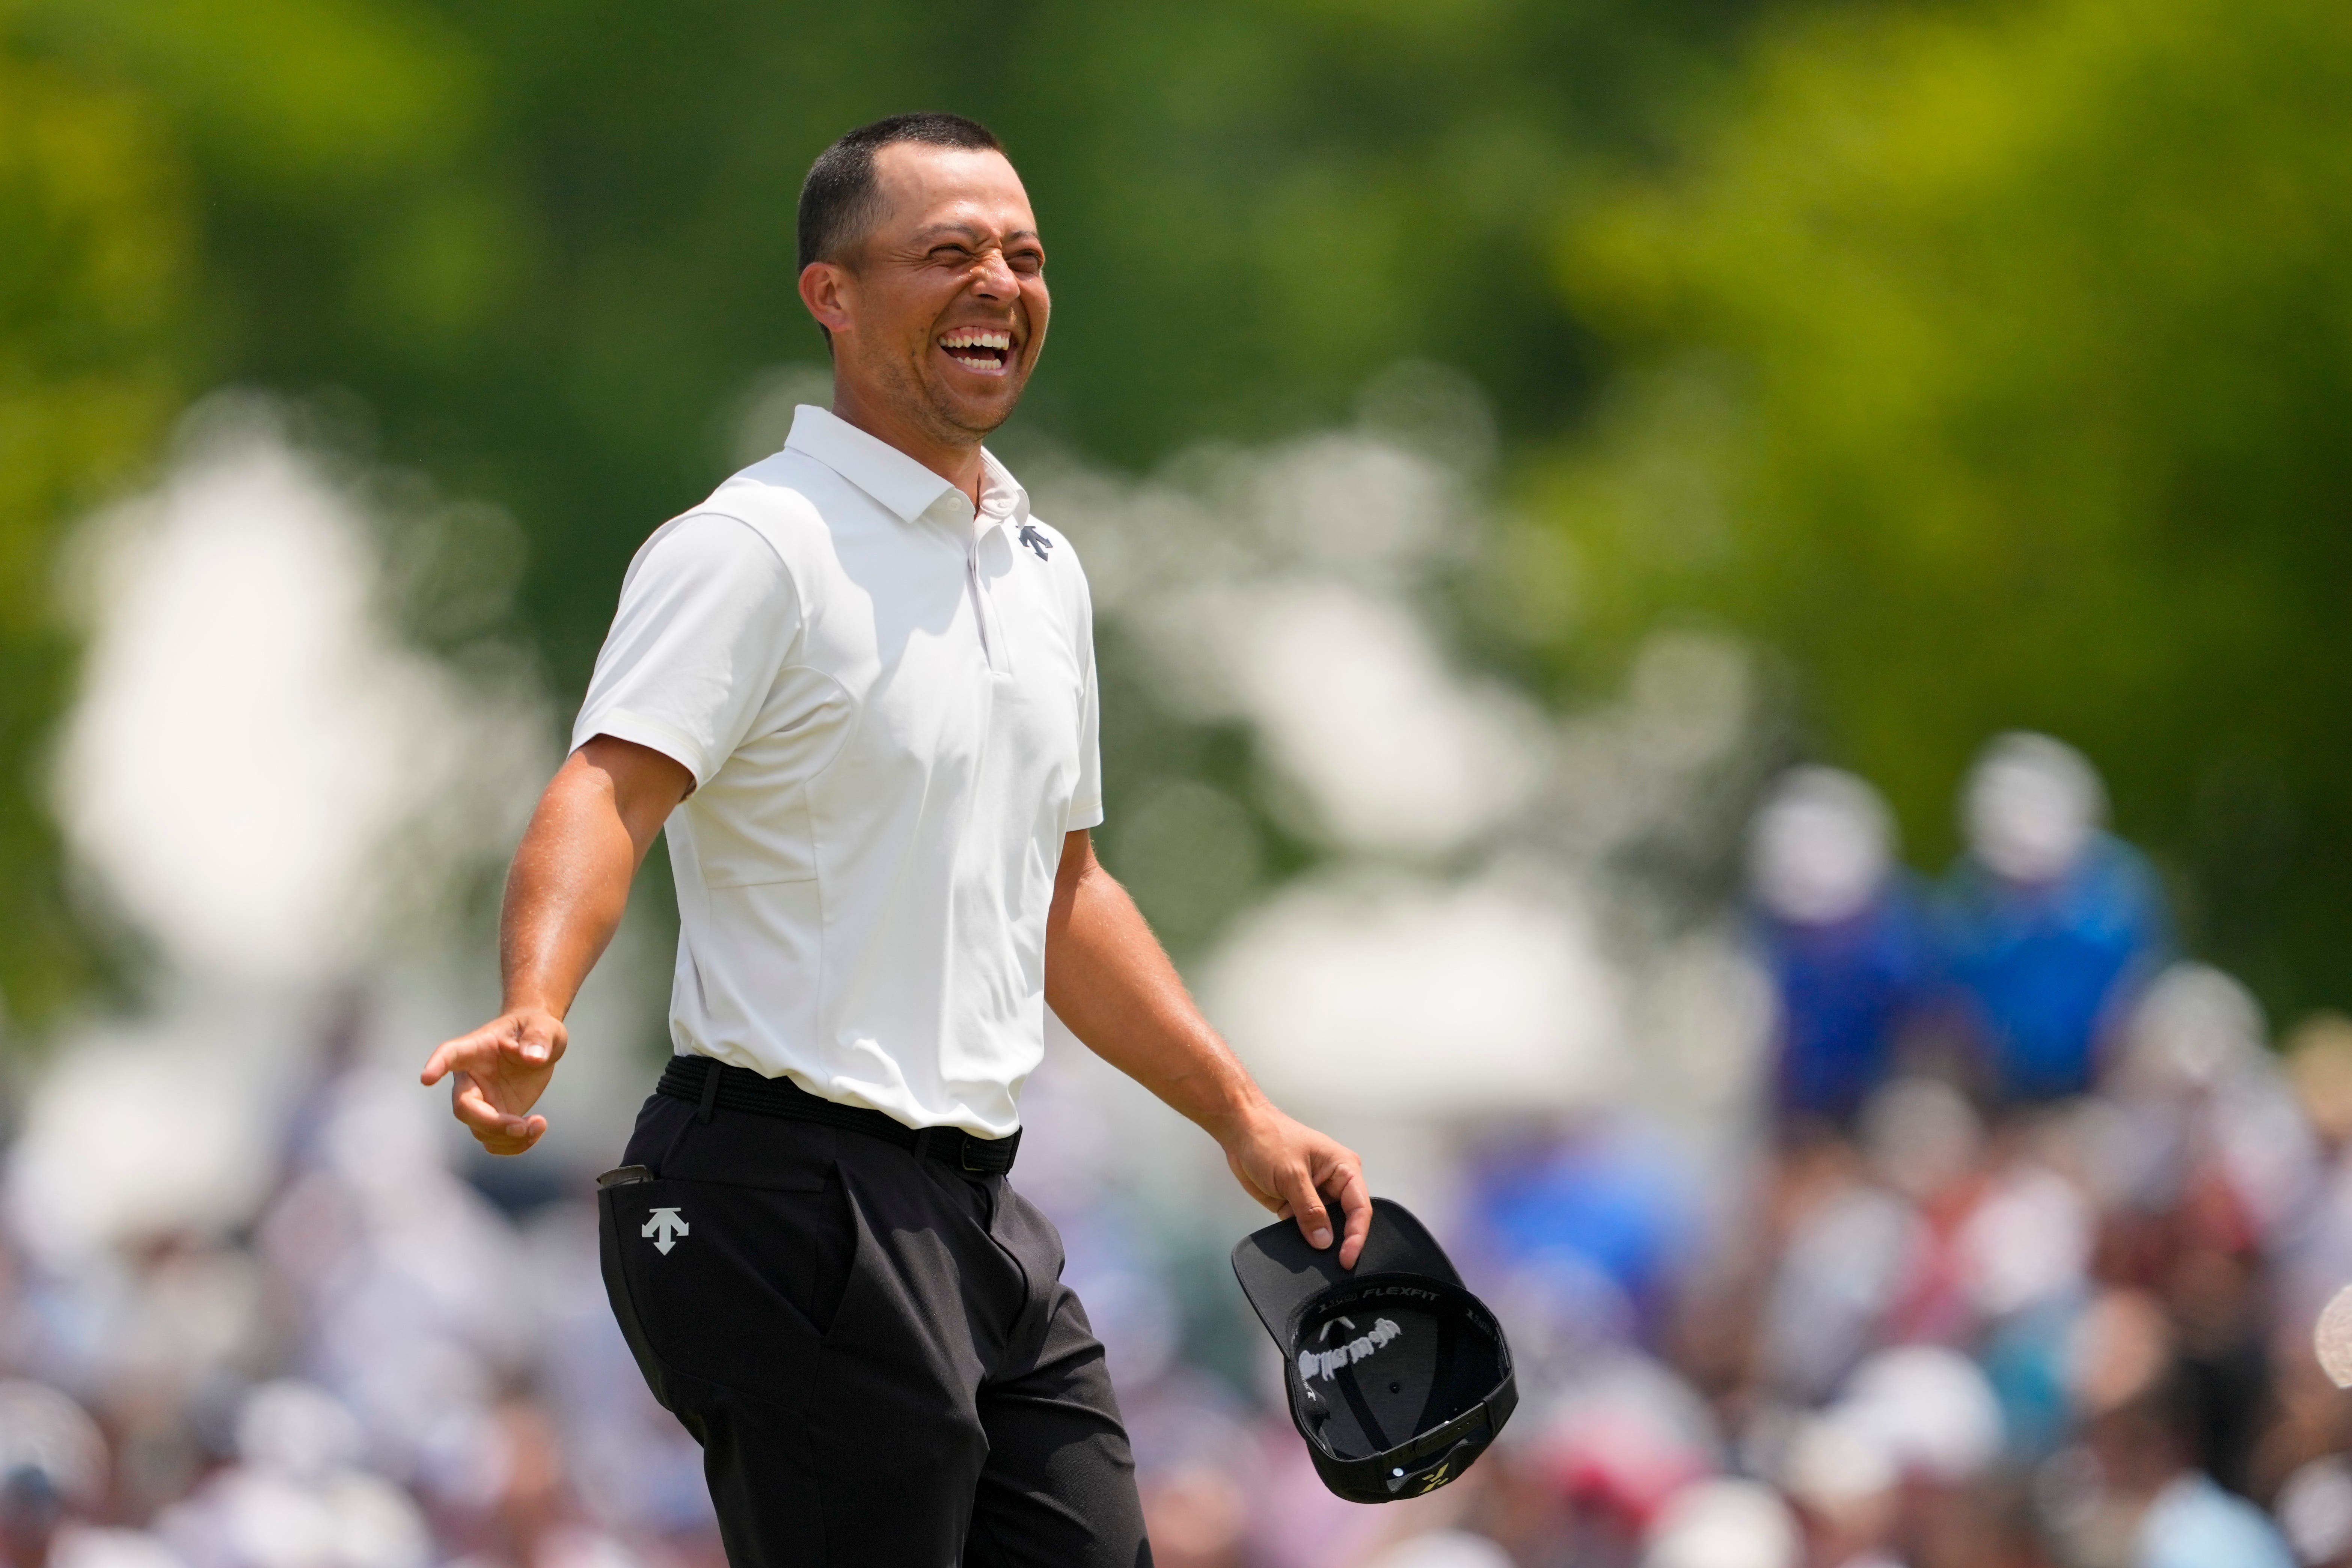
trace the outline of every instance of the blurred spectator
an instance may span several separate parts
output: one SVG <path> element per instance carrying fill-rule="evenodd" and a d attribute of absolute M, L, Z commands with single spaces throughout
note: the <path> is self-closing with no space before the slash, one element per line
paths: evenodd
<path fill-rule="evenodd" d="M 145 1531 L 96 1527 L 89 1522 L 103 1509 L 108 1479 L 107 1442 L 98 1424 L 68 1396 L 33 1381 L 0 1380 L 0 1556 L 9 1568 L 180 1568 L 169 1551 Z"/>
<path fill-rule="evenodd" d="M 1417 1536 L 1379 1552 L 1365 1564 L 1365 1568 L 1513 1568 L 1512 1559 L 1498 1546 L 1482 1536 L 1457 1531 L 1438 1531 Z"/>
<path fill-rule="evenodd" d="M 2273 1250 L 2280 1266 L 2276 1315 L 2277 1329 L 2290 1335 L 2307 1334 L 2321 1308 L 2352 1276 L 2352 1023 L 2336 1015 L 2323 1015 L 2305 1023 L 2289 1041 L 2285 1069 L 2292 1091 L 2316 1143 L 2320 1163 L 2310 1201 L 2284 1223 Z"/>
<path fill-rule="evenodd" d="M 2111 1291 L 2091 1305 L 2078 1326 L 2068 1371 L 2090 1464 L 2062 1508 L 2060 1528 L 2079 1561 L 2127 1563 L 2133 1568 L 2290 1568 L 2292 1559 L 2277 1531 L 2257 1508 L 2224 1490 L 2198 1467 L 2196 1389 L 2181 1365 L 2174 1331 L 2157 1300 L 2137 1292 Z"/>
<path fill-rule="evenodd" d="M 2340 1568 L 2352 1562 L 2352 1462 L 2338 1455 L 2315 1460 L 2298 1468 L 2281 1489 L 2276 1510 L 2282 1531 L 2296 1558 L 2306 1568 Z"/>
<path fill-rule="evenodd" d="M 1653 1531 L 1643 1561 L 1643 1568 L 1800 1568 L 1801 1543 L 1793 1515 L 1775 1491 L 1755 1481 L 1726 1479 L 1696 1483 L 1674 1500 Z"/>
<path fill-rule="evenodd" d="M 1767 1281 L 1758 1329 L 1758 1370 L 1769 1389 L 1807 1405 L 1826 1398 L 1875 1343 L 1924 1239 L 1917 1212 L 1903 1194 L 1868 1179 L 1868 1169 L 1841 1142 L 1811 1147 L 1783 1166 L 1777 1260 Z"/>
<path fill-rule="evenodd" d="M 1570 1385 L 1557 1391 L 1538 1390 L 1520 1418 L 1528 1430 L 1519 1438 L 1520 1465 L 1563 1503 L 1582 1560 L 1608 1562 L 1628 1559 L 1671 1500 L 1686 1487 L 1715 1473 L 1723 1462 L 1722 1443 L 1714 1417 L 1696 1392 L 1673 1369 L 1637 1352 L 1609 1355 L 1587 1365 Z"/>
<path fill-rule="evenodd" d="M 2268 1029 L 2258 1003 L 2240 982 L 2208 965 L 2182 962 L 2163 971 L 2138 1003 L 2110 1076 L 2117 1101 L 2131 1120 L 2140 1158 L 2134 1201 L 2145 1208 L 2183 1202 L 2198 1205 L 2210 1239 L 2223 1247 L 2252 1245 L 2308 1204 L 2320 1173 L 2322 1147 L 2291 1083 L 2268 1047 Z"/>
<path fill-rule="evenodd" d="M 2286 1071 L 2314 1133 L 2330 1152 L 2340 1152 L 2352 1142 L 2352 1019 L 2336 1012 L 2322 1012 L 2304 1020 L 2285 1044 Z"/>
<path fill-rule="evenodd" d="M 286 1379 L 266 1385 L 251 1395 L 236 1425 L 237 1462 L 209 1476 L 186 1500 L 170 1506 L 159 1519 L 159 1532 L 189 1568 L 426 1568 L 435 1555 L 424 1516 L 406 1491 L 360 1467 L 366 1438 L 357 1420 L 328 1393 L 308 1384 Z"/>
<path fill-rule="evenodd" d="M 324 1128 L 314 1160 L 274 1199 L 258 1229 L 261 1250 L 295 1309 L 299 1350 L 297 1366 L 360 1417 L 373 1459 L 404 1479 L 437 1429 L 490 1404 L 502 1375 L 527 1359 L 523 1321 L 511 1305 L 526 1294 L 520 1247 L 509 1223 L 474 1189 L 446 1167 L 436 1138 L 436 1109 L 403 1080 L 363 1071 L 346 1075 L 317 1098 L 315 1111 Z"/>
<path fill-rule="evenodd" d="M 1172 1343 L 1156 1376 L 1118 1384 L 1121 1408 L 1137 1460 L 1139 1489 L 1156 1561 L 1176 1568 L 1234 1568 L 1243 1560 L 1253 1479 L 1248 1458 L 1256 1443 L 1247 1405 L 1213 1377 L 1177 1360 Z"/>
<path fill-rule="evenodd" d="M 2134 1159 L 2123 1206 L 2111 1221 L 2107 1275 L 2154 1291 L 2169 1310 L 2180 1374 L 2189 1385 L 2200 1462 L 2223 1487 L 2248 1490 L 2254 1454 L 2271 1403 L 2267 1342 L 2273 1321 L 2264 1282 L 2266 1255 L 2276 1256 L 2311 1209 L 2319 1177 L 2319 1147 L 2268 1047 L 2262 1010 L 2240 984 L 2209 966 L 2181 963 L 2161 974 L 2136 1010 L 2124 1050 L 2110 1075 Z"/>
<path fill-rule="evenodd" d="M 1554 1304 L 1575 1313 L 1577 1324 L 1545 1323 L 1536 1331 L 1549 1339 L 1562 1331 L 1578 1340 L 1654 1339 L 1696 1238 L 1702 1200 L 1691 1169 L 1655 1129 L 1627 1117 L 1594 1114 L 1560 1126 L 1549 1121 L 1489 1128 L 1468 1152 L 1465 1266 L 1496 1291 Z"/>
<path fill-rule="evenodd" d="M 1930 977 L 1931 946 L 1920 902 L 1895 857 L 1894 819 L 1875 789 L 1851 774 L 1822 767 L 1802 767 L 1781 776 L 1750 828 L 1748 879 L 1755 937 L 1774 983 L 1778 1005 L 1773 1077 L 1776 1113 L 1785 1121 L 1851 1124 L 1866 1099 L 1891 1071 L 1899 1035 L 1917 1013 Z"/>
<path fill-rule="evenodd" d="M 1967 1487 L 1990 1470 L 2002 1456 L 2004 1433 L 2000 1405 L 1981 1370 L 1968 1355 L 1940 1346 L 1909 1345 L 1879 1352 L 1858 1368 L 1831 1415 L 1880 1448 L 1907 1482 L 1951 1490 Z"/>
<path fill-rule="evenodd" d="M 1979 757 L 1966 784 L 1962 816 L 1969 851 L 1951 873 L 1944 902 L 1946 961 L 1994 1093 L 2005 1102 L 2044 1101 L 2081 1093 L 2093 1087 L 2103 1047 L 2168 941 L 2162 895 L 2152 871 L 2137 853 L 2103 831 L 2105 791 L 2082 754 L 2047 736 L 2014 732 L 1997 739 Z"/>
<path fill-rule="evenodd" d="M 1811 1561 L 1828 1568 L 1892 1568 L 1901 1506 L 1902 1468 L 1889 1443 L 1862 1422 L 1834 1415 L 1809 1418 L 1792 1444 L 1781 1479 L 1804 1523 Z"/>

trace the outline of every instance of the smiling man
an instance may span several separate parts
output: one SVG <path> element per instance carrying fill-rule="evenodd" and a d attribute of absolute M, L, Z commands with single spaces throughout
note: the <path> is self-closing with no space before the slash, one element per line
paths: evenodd
<path fill-rule="evenodd" d="M 1058 1235 L 1006 1182 L 1020 1143 L 1019 1088 L 1041 1058 L 1046 1005 L 1089 1046 L 1213 1135 L 1245 1191 L 1327 1247 L 1340 1207 L 1339 1258 L 1352 1267 L 1371 1215 L 1357 1156 L 1273 1108 L 1199 1013 L 1127 894 L 1095 861 L 1087 831 L 1102 819 L 1090 600 L 1079 562 L 982 441 L 1011 415 L 1047 335 L 1045 254 L 1024 186 L 992 135 L 967 119 L 926 113 L 853 131 L 816 160 L 800 199 L 800 295 L 833 353 L 833 411 L 801 406 L 785 447 L 654 533 L 633 562 L 565 761 L 515 855 L 502 921 L 503 1016 L 434 1053 L 424 1081 L 452 1076 L 454 1111 L 494 1153 L 523 1152 L 546 1129 L 532 1109 L 564 1048 L 564 1015 L 618 923 L 636 865 L 666 826 L 682 924 L 670 1025 L 676 1050 L 617 1169 L 600 1178 L 604 1274 L 615 1312 L 651 1387 L 701 1443 L 730 1562 L 750 1564 L 1024 1564 L 1128 1568 L 1149 1561 L 1129 1456 L 1097 1342 L 1060 1274 Z"/>

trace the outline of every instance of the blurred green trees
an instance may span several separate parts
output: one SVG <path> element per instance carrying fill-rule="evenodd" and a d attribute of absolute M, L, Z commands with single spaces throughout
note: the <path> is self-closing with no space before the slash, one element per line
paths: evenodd
<path fill-rule="evenodd" d="M 150 248 L 179 291 L 146 306 L 152 332 L 183 351 L 176 396 L 246 382 L 310 398 L 341 437 L 512 513 L 532 542 L 522 613 L 561 700 L 583 682 L 628 554 L 655 523 L 703 494 L 729 467 L 736 408 L 762 368 L 823 357 L 793 295 L 793 206 L 809 159 L 849 125 L 917 105 L 973 112 L 1005 135 L 1045 218 L 1058 295 L 1055 342 L 1018 432 L 1139 465 L 1210 434 L 1255 437 L 1336 416 L 1371 375 L 1408 354 L 1464 364 L 1493 388 L 1512 432 L 1553 430 L 1586 398 L 1600 365 L 1549 276 L 1555 215 L 1590 176 L 1657 153 L 1677 100 L 1728 66 L 1741 24 L 1763 0 L 1223 1 L 1180 7 L 1106 7 L 1054 0 L 982 7 L 887 0 L 855 5 L 717 0 L 683 9 L 604 0 L 0 0 L 0 57 L 13 74 L 140 110 L 159 211 L 196 216 L 187 240 Z M 62 644 L 46 643 L 48 673 L 0 744 L 0 771 L 21 785 L 38 771 L 33 731 L 57 710 Z M 48 539 L 123 470 L 100 462 L 28 512 Z M 66 294 L 26 293 L 26 320 L 63 321 Z M 62 153 L 39 176 L 95 203 Z M 161 407 L 116 456 L 152 454 Z M 0 991 L 32 1007 L 26 973 L 0 966 Z M 37 608 L 48 584 L 37 570 L 11 579 Z"/>
<path fill-rule="evenodd" d="M 1463 364 L 1491 386 L 1513 431 L 1551 431 L 1585 398 L 1599 364 L 1550 279 L 1552 224 L 1580 181 L 1662 148 L 1671 104 L 1728 61 L 1738 24 L 1760 0 L 1452 0 L 1435 5 L 1229 0 L 1181 7 L 1107 7 L 1053 0 L 980 8 L 902 0 L 849 5 L 715 0 L 683 12 L 614 0 L 205 4 L 196 0 L 26 0 L 29 45 L 101 79 L 136 82 L 168 105 L 187 142 L 205 214 L 206 378 L 355 392 L 376 422 L 383 455 L 511 509 L 538 542 L 525 604 L 560 687 L 583 679 L 626 557 L 653 523 L 698 497 L 728 466 L 732 410 L 762 367 L 824 357 L 794 295 L 793 209 L 808 161 L 843 129 L 917 104 L 974 113 L 1007 138 L 1044 218 L 1058 296 L 1055 339 L 1022 426 L 1112 461 L 1141 464 L 1209 434 L 1252 437 L 1333 416 L 1376 373 L 1408 354 Z"/>
<path fill-rule="evenodd" d="M 89 952 L 68 908 L 37 773 L 48 728 L 68 691 L 70 630 L 57 601 L 58 546 L 68 523 L 145 463 L 184 394 L 174 360 L 190 276 L 183 174 L 138 95 L 93 86 L 43 62 L 0 52 L 0 994 L 18 1016 L 40 1018 L 91 979 Z"/>
<path fill-rule="evenodd" d="M 2044 4 L 1846 13 L 1779 31 L 1683 167 L 1569 232 L 1565 278 L 1583 318 L 1623 348 L 1628 368 L 1609 410 L 1536 484 L 1539 508 L 1572 542 L 1581 622 L 1554 642 L 1563 661 L 1611 646 L 1658 616 L 1705 616 L 1738 627 L 1789 657 L 1825 748 L 1888 787 L 1918 847 L 1949 849 L 1952 790 L 1971 750 L 2000 728 L 2042 727 L 2082 745 L 2110 774 L 2121 826 L 2164 854 L 2189 898 L 2192 939 L 2284 1005 L 2344 1000 L 2352 935 L 2352 12 L 2325 0 L 2056 0 Z"/>

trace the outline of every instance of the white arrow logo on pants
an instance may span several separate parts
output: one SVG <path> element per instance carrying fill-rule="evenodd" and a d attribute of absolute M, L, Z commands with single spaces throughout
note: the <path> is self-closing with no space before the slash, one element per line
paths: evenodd
<path fill-rule="evenodd" d="M 651 1211 L 651 1216 L 641 1229 L 641 1236 L 654 1238 L 658 1252 L 666 1256 L 674 1247 L 676 1238 L 689 1234 L 689 1227 L 680 1215 L 678 1207 L 656 1207 Z"/>

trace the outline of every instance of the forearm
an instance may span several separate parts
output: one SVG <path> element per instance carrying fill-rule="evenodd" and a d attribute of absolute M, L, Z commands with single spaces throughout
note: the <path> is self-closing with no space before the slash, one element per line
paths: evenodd
<path fill-rule="evenodd" d="M 1237 1181 L 1252 1198 L 1280 1216 L 1294 1218 L 1310 1246 L 1323 1248 L 1334 1241 L 1326 1198 L 1337 1199 L 1347 1215 L 1339 1255 L 1341 1267 L 1353 1268 L 1372 1221 L 1369 1193 L 1355 1152 L 1277 1110 L 1196 1007 L 1169 959 L 1125 890 L 1094 859 L 1089 834 L 1083 830 L 1066 835 L 1047 926 L 1045 984 L 1047 1003 L 1080 1040 L 1217 1140 Z"/>
<path fill-rule="evenodd" d="M 1124 889 L 1088 855 L 1083 867 L 1058 889 L 1046 955 L 1046 999 L 1057 1016 L 1082 1042 L 1222 1142 L 1231 1142 L 1243 1121 L 1271 1108 L 1238 1058 L 1202 1016 L 1166 954 Z"/>
<path fill-rule="evenodd" d="M 631 882 L 667 805 L 657 813 L 623 799 L 605 742 L 599 740 L 568 759 L 543 795 L 510 867 L 501 919 L 500 956 L 505 1010 L 538 1008 L 559 1017 L 565 1016 L 588 973 L 607 948 L 625 913 Z"/>
<path fill-rule="evenodd" d="M 620 923 L 635 869 L 662 823 L 694 782 L 684 766 L 647 748 L 598 735 L 569 757 L 541 797 L 510 868 L 500 926 L 500 961 L 505 996 L 499 1017 L 437 1047 L 420 1077 L 425 1086 L 450 1079 L 453 1112 L 491 1153 L 512 1156 L 531 1149 L 546 1130 L 546 1119 L 530 1113 L 566 1046 L 564 1016 Z"/>

